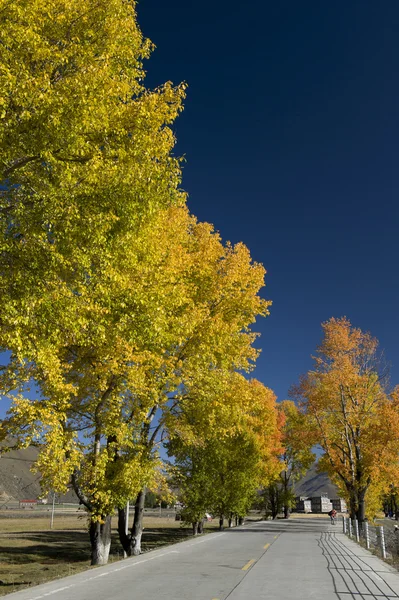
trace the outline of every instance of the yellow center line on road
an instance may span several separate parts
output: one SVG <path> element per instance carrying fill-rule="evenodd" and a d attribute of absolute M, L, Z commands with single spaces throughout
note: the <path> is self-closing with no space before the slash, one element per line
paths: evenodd
<path fill-rule="evenodd" d="M 265 550 L 269 548 L 270 544 L 271 543 L 266 543 L 268 544 L 265 544 L 263 548 L 265 549 Z"/>
<path fill-rule="evenodd" d="M 248 561 L 249 562 L 245 564 L 242 568 L 242 570 L 246 571 L 247 570 L 257 561 L 254 559 L 252 559 Z"/>

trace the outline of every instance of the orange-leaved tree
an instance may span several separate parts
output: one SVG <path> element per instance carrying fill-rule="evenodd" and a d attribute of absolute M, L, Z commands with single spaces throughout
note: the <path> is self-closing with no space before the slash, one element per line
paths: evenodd
<path fill-rule="evenodd" d="M 299 399 L 306 414 L 309 433 L 325 452 L 319 467 L 326 470 L 343 492 L 349 502 L 351 516 L 363 521 L 366 515 L 367 493 L 372 495 L 377 487 L 382 491 L 387 486 L 398 466 L 399 438 L 398 434 L 399 412 L 398 392 L 389 393 L 387 373 L 383 366 L 378 350 L 378 341 L 369 334 L 353 327 L 347 318 L 333 318 L 323 324 L 324 337 L 315 358 L 315 368 L 307 373 L 293 389 L 293 395 Z"/>

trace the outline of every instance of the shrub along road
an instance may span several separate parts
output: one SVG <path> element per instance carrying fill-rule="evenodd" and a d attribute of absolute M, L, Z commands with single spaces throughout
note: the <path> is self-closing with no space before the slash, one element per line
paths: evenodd
<path fill-rule="evenodd" d="M 288 521 L 260 522 L 194 539 L 117 563 L 8 595 L 7 598 L 18 600 L 71 600 L 109 600 L 114 597 L 120 600 L 226 600 L 264 600 L 272 598 L 278 600 L 307 600 L 311 598 L 327 600 L 366 600 L 399 598 L 399 574 L 387 565 L 343 536 L 339 524 L 331 527 L 326 519 L 292 519 Z"/>

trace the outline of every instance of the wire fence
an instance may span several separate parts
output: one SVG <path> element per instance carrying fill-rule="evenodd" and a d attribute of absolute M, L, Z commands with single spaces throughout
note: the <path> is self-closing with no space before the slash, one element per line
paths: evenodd
<path fill-rule="evenodd" d="M 372 524 L 367 521 L 361 523 L 356 520 L 352 520 L 348 517 L 343 517 L 343 532 L 351 538 L 378 555 L 384 559 L 389 558 L 398 563 L 399 558 L 399 528 L 393 525 L 387 527 L 377 524 Z"/>

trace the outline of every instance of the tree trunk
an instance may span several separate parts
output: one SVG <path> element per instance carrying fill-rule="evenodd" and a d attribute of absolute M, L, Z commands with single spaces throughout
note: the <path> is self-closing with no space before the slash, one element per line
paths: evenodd
<path fill-rule="evenodd" d="M 290 478 L 287 471 L 284 471 L 283 482 L 283 494 L 282 494 L 285 499 L 289 496 L 289 488 Z M 290 510 L 288 503 L 284 503 L 283 506 L 284 516 L 285 520 L 289 518 Z"/>
<path fill-rule="evenodd" d="M 240 525 L 244 524 L 244 517 L 240 516 L 239 519 L 238 524 Z"/>
<path fill-rule="evenodd" d="M 239 519 L 238 515 L 235 515 L 235 526 L 238 526 L 239 520 Z"/>
<path fill-rule="evenodd" d="M 395 520 L 399 520 L 399 513 L 397 504 L 396 499 L 395 497 L 392 497 L 393 507 L 393 513 L 395 517 Z"/>
<path fill-rule="evenodd" d="M 358 498 L 358 503 L 357 518 L 361 526 L 365 519 L 365 491 L 361 490 L 359 493 Z"/>
<path fill-rule="evenodd" d="M 233 516 L 231 513 L 228 519 L 228 527 L 231 528 L 232 528 L 233 522 Z"/>
<path fill-rule="evenodd" d="M 102 523 L 98 522 L 90 522 L 89 530 L 91 546 L 91 565 L 103 565 L 107 564 L 108 560 L 111 542 L 111 515 L 108 515 L 104 518 Z"/>
<path fill-rule="evenodd" d="M 356 519 L 358 507 L 358 502 L 357 495 L 352 491 L 354 490 L 349 490 L 349 511 L 351 520 L 352 520 Z"/>
<path fill-rule="evenodd" d="M 141 552 L 141 540 L 143 528 L 143 524 L 144 504 L 146 491 L 145 489 L 138 493 L 135 506 L 133 525 L 130 534 L 126 534 L 126 518 L 129 518 L 126 514 L 126 507 L 118 508 L 118 529 L 119 539 L 126 556 L 139 555 Z"/>
<path fill-rule="evenodd" d="M 220 515 L 219 522 L 219 531 L 223 531 L 224 519 L 223 515 Z"/>
<path fill-rule="evenodd" d="M 196 521 L 194 522 L 192 522 L 193 537 L 194 535 L 195 537 L 198 533 L 198 522 Z"/>
<path fill-rule="evenodd" d="M 141 554 L 141 542 L 143 527 L 144 506 L 146 490 L 144 489 L 139 492 L 137 497 L 135 505 L 133 527 L 132 525 L 130 544 L 130 554 L 135 556 Z"/>
<path fill-rule="evenodd" d="M 198 523 L 198 533 L 201 534 L 203 533 L 204 521 L 202 518 Z"/>

